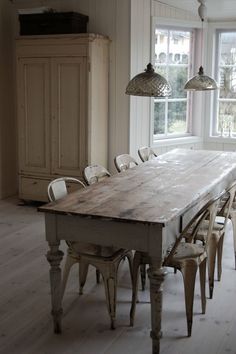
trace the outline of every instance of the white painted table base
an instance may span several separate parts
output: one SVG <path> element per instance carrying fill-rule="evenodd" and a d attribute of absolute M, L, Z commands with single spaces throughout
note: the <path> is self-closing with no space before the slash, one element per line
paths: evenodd
<path fill-rule="evenodd" d="M 110 178 L 105 181 L 69 195 L 58 202 L 49 204 L 39 209 L 45 212 L 46 236 L 49 246 L 47 257 L 51 267 L 50 271 L 51 287 L 52 311 L 55 332 L 60 334 L 62 313 L 61 300 L 61 274 L 60 263 L 64 254 L 59 250 L 60 240 L 77 240 L 107 246 L 111 245 L 119 247 L 147 252 L 150 258 L 150 268 L 148 272 L 150 283 L 151 313 L 151 336 L 153 345 L 152 354 L 160 353 L 162 299 L 162 285 L 165 275 L 165 271 L 162 267 L 162 263 L 167 247 L 174 239 L 179 230 L 181 217 L 193 208 L 207 201 L 220 192 L 236 179 L 236 153 L 229 152 L 195 151 L 177 149 Z"/>

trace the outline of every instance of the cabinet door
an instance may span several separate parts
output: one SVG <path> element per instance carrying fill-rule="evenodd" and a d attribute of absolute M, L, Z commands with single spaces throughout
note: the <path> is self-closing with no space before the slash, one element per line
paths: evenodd
<path fill-rule="evenodd" d="M 50 124 L 50 103 L 49 74 L 50 63 L 47 58 L 18 58 L 18 120 L 19 142 L 19 161 L 20 173 L 31 173 L 44 174 L 50 172 L 50 159 L 49 140 L 50 134 L 49 130 Z"/>
<path fill-rule="evenodd" d="M 80 176 L 83 169 L 86 165 L 87 147 L 86 149 L 87 135 L 87 61 L 85 57 L 76 57 L 68 58 L 63 57 L 52 59 L 52 144 L 52 173 L 61 175 Z"/>

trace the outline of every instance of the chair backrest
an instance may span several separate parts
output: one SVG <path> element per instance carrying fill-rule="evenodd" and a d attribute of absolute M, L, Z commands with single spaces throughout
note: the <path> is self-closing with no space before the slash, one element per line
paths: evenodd
<path fill-rule="evenodd" d="M 206 248 L 212 233 L 213 228 L 216 217 L 217 211 L 218 206 L 223 195 L 223 192 L 221 195 L 211 200 L 200 209 L 187 225 L 177 238 L 174 244 L 168 252 L 167 250 L 167 255 L 164 261 L 164 265 L 168 263 L 175 253 L 178 246 L 182 239 L 187 235 L 188 242 L 193 242 L 202 224 L 203 224 L 206 219 L 208 223 L 207 237 L 206 238 L 205 248 Z"/>
<path fill-rule="evenodd" d="M 106 178 L 111 176 L 110 174 L 103 166 L 99 165 L 91 165 L 89 166 L 88 166 L 84 169 L 83 174 L 85 180 L 88 185 L 90 185 L 98 182 Z"/>
<path fill-rule="evenodd" d="M 138 149 L 138 153 L 141 160 L 143 162 L 147 161 L 154 158 L 155 157 L 157 157 L 157 154 L 149 147 L 142 147 Z"/>
<path fill-rule="evenodd" d="M 219 216 L 223 216 L 224 218 L 224 227 L 226 227 L 228 220 L 230 212 L 233 202 L 235 198 L 236 192 L 236 182 L 234 182 L 228 187 L 222 199 L 222 202 L 220 203 L 220 207 L 218 210 L 217 215 Z"/>
<path fill-rule="evenodd" d="M 116 167 L 118 171 L 119 172 L 124 171 L 135 166 L 135 165 L 139 165 L 138 164 L 134 158 L 128 154 L 123 154 L 115 157 L 114 162 Z"/>
<path fill-rule="evenodd" d="M 83 187 L 85 187 L 84 183 L 77 179 L 72 177 L 62 177 L 55 179 L 49 183 L 48 188 L 48 197 L 51 202 L 54 201 L 58 200 L 68 194 L 67 183 L 71 183 L 69 182 L 76 183 Z"/>

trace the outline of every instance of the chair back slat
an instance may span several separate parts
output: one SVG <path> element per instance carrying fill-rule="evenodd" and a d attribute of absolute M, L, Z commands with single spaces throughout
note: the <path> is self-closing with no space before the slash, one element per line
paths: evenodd
<path fill-rule="evenodd" d="M 208 241 L 211 236 L 216 216 L 217 210 L 220 200 L 221 197 L 222 199 L 222 193 L 221 195 L 211 200 L 200 209 L 197 213 L 191 220 L 177 238 L 174 244 L 169 252 L 167 252 L 167 255 L 164 261 L 164 265 L 168 263 L 175 253 L 177 248 L 179 244 L 185 236 L 187 236 L 188 242 L 193 242 L 194 239 L 201 226 L 205 220 L 207 220 L 209 224 L 208 225 L 207 239 Z M 205 246 L 206 248 L 207 246 L 207 242 Z"/>
<path fill-rule="evenodd" d="M 138 149 L 138 153 L 140 158 L 142 162 L 145 162 L 154 158 L 158 156 L 157 155 L 150 147 L 142 147 Z"/>
<path fill-rule="evenodd" d="M 60 177 L 50 182 L 48 186 L 48 197 L 50 202 L 55 201 L 60 199 L 64 197 L 68 194 L 67 183 L 67 182 L 70 183 L 70 182 L 75 183 L 83 187 L 85 187 L 84 183 L 77 179 L 72 177 Z"/>
<path fill-rule="evenodd" d="M 109 177 L 111 176 L 107 169 L 100 165 L 95 164 L 86 167 L 83 172 L 83 175 L 85 180 L 88 185 L 91 185 L 95 183 L 99 182 L 105 178 Z"/>
<path fill-rule="evenodd" d="M 137 161 L 131 156 L 128 154 L 123 154 L 115 157 L 114 162 L 116 167 L 119 173 L 120 172 L 121 172 L 131 168 L 137 165 L 138 165 Z"/>

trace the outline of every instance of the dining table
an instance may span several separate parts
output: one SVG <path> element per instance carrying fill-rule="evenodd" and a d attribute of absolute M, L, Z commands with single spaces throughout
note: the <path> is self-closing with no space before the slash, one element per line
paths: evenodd
<path fill-rule="evenodd" d="M 73 192 L 58 201 L 41 206 L 39 210 L 45 213 L 45 233 L 49 248 L 47 258 L 50 265 L 50 277 L 52 312 L 55 333 L 60 333 L 62 328 L 61 270 L 60 265 L 63 258 L 63 253 L 60 249 L 60 240 L 88 242 L 97 245 L 117 247 L 145 252 L 149 260 L 148 276 L 150 281 L 150 300 L 152 353 L 157 354 L 161 353 L 160 345 L 162 332 L 161 325 L 163 286 L 166 271 L 162 264 L 168 248 L 176 239 L 185 224 L 189 219 L 202 205 L 218 195 L 236 180 L 236 152 L 182 149 L 174 149 L 128 170 L 114 175 L 107 179 L 84 189 Z"/>

